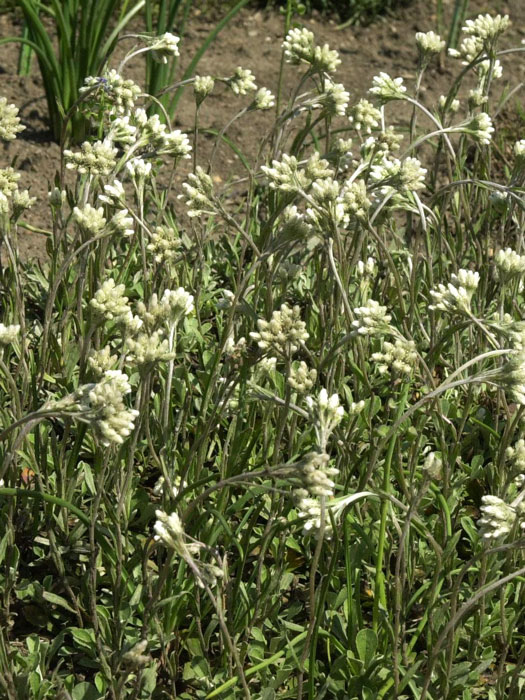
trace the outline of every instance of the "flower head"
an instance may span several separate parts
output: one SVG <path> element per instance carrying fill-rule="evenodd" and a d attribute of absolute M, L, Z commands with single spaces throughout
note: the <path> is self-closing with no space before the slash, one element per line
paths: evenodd
<path fill-rule="evenodd" d="M 24 130 L 26 127 L 20 124 L 20 118 L 18 117 L 19 109 L 13 104 L 8 104 L 6 97 L 0 97 L 0 137 L 7 141 L 11 141 L 15 139 L 17 134 Z"/>

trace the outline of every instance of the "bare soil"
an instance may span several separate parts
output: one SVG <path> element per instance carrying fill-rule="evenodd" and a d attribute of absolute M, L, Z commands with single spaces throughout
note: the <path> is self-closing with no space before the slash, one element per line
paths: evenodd
<path fill-rule="evenodd" d="M 366 27 L 350 27 L 339 31 L 334 20 L 315 15 L 304 19 L 303 24 L 314 32 L 319 43 L 328 43 L 340 52 L 342 62 L 335 79 L 343 83 L 354 101 L 365 95 L 373 76 L 380 71 L 403 77 L 409 86 L 414 80 L 417 55 L 414 39 L 415 32 L 437 29 L 436 3 L 430 0 L 415 0 L 411 5 Z M 37 63 L 33 61 L 33 74 L 28 77 L 17 76 L 18 47 L 15 43 L 0 46 L 0 94 L 20 107 L 20 115 L 26 128 L 16 141 L 2 145 L 4 167 L 16 159 L 16 167 L 21 173 L 20 188 L 29 188 L 38 201 L 25 218 L 33 226 L 45 228 L 50 225 L 46 197 L 60 163 L 60 148 L 52 140 L 46 120 L 46 102 Z M 277 85 L 283 29 L 283 17 L 276 11 L 255 11 L 245 8 L 219 36 L 200 62 L 196 73 L 229 76 L 239 65 L 255 72 L 257 84 L 275 91 Z M 510 14 L 513 25 L 502 41 L 501 48 L 518 47 L 525 36 L 525 2 L 521 0 L 470 0 L 469 17 L 485 12 Z M 231 91 L 219 86 L 202 107 L 199 118 L 200 126 L 218 131 L 248 102 L 249 98 L 233 98 Z M 227 133 L 249 158 L 254 158 L 262 139 L 272 123 L 273 113 L 251 113 L 233 123 Z M 458 62 L 445 58 L 442 65 L 433 64 L 425 76 L 421 99 L 430 104 L 441 94 L 445 94 L 458 70 Z M 217 19 L 196 11 L 189 24 L 181 48 L 180 76 Z M 215 155 L 213 172 L 215 180 L 219 185 L 243 174 L 243 168 L 237 156 L 228 147 L 220 147 Z M 26 259 L 45 258 L 45 236 L 22 230 L 20 244 L 22 254 Z M 506 82 L 513 87 L 524 80 L 525 54 L 517 54 L 503 61 L 504 73 L 501 90 Z M 173 125 L 193 133 L 194 104 L 190 88 L 179 104 Z M 3 37 L 21 34 L 21 19 L 12 13 L 0 16 L 0 32 Z M 125 75 L 144 85 L 144 62 L 140 57 L 128 64 Z M 299 73 L 296 68 L 286 66 L 284 80 L 284 97 L 296 86 Z M 519 91 L 502 115 L 509 123 L 517 123 L 513 108 L 524 95 Z M 205 159 L 211 153 L 211 139 L 202 136 L 199 143 L 200 152 Z M 180 184 L 187 170 L 183 168 L 178 174 L 174 186 L 174 194 L 181 193 Z M 447 17 L 451 16 L 454 0 L 444 0 Z M 118 48 L 112 65 L 117 64 L 123 50 Z M 407 117 L 396 108 L 396 120 Z"/>

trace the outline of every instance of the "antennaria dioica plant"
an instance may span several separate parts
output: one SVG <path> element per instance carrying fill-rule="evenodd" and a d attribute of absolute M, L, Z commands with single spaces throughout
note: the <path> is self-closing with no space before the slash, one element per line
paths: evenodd
<path fill-rule="evenodd" d="M 522 693 L 525 494 L 523 252 L 525 143 L 504 144 L 504 161 L 493 146 L 497 133 L 498 87 L 506 60 L 520 60 L 524 49 L 497 50 L 509 18 L 484 16 L 466 23 L 455 57 L 464 62 L 449 94 L 428 108 L 417 98 L 427 69 L 443 47 L 435 33 L 416 35 L 420 58 L 414 87 L 383 72 L 374 79 L 366 99 L 353 100 L 337 78 L 338 54 L 305 29 L 290 29 L 282 46 L 286 70 L 299 70 L 295 91 L 277 114 L 252 164 L 244 156 L 246 197 L 240 204 L 217 187 L 212 166 L 196 154 L 199 121 L 180 132 L 147 111 L 149 98 L 121 73 L 135 48 L 116 70 L 87 79 L 80 106 L 99 119 L 97 139 L 63 150 L 63 168 L 49 196 L 53 228 L 48 233 L 49 260 L 41 265 L 20 260 L 18 238 L 31 199 L 14 168 L 1 169 L 2 262 L 0 486 L 0 586 L 4 624 L 0 628 L 0 683 L 5 697 L 212 698 L 446 698 L 463 697 L 518 698 Z M 191 76 L 197 109 L 221 81 L 240 102 L 238 118 L 274 109 L 276 100 L 248 69 L 238 68 L 233 76 Z M 21 128 L 15 106 L 0 103 L 0 136 L 12 140 Z M 177 52 L 177 36 L 150 40 L 144 49 Z M 409 115 L 408 129 L 392 126 L 403 102 Z M 174 185 L 174 169 L 188 173 L 180 191 Z M 227 123 L 217 140 L 226 142 Z"/>

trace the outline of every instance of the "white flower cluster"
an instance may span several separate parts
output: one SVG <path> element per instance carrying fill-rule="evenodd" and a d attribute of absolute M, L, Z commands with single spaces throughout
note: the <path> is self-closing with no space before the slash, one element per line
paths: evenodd
<path fill-rule="evenodd" d="M 103 207 L 95 208 L 88 203 L 81 208 L 75 206 L 72 215 L 72 221 L 77 224 L 82 231 L 92 236 L 95 236 L 101 232 L 105 227 L 107 222 L 104 213 Z"/>
<path fill-rule="evenodd" d="M 134 428 L 134 421 L 138 415 L 138 411 L 126 408 L 123 397 L 132 391 L 127 376 L 119 370 L 106 370 L 100 380 L 95 384 L 82 385 L 75 393 L 75 397 L 80 414 L 72 416 L 92 425 L 100 435 L 102 443 L 106 445 L 113 443 L 121 444 Z"/>
<path fill-rule="evenodd" d="M 344 184 L 340 194 L 338 200 L 344 211 L 348 217 L 354 217 L 361 220 L 365 220 L 371 205 L 371 201 L 367 195 L 367 188 L 364 180 L 348 181 Z"/>
<path fill-rule="evenodd" d="M 493 132 L 495 131 L 490 117 L 487 113 L 481 112 L 474 115 L 462 126 L 454 127 L 454 131 L 463 131 L 469 134 L 482 144 L 487 145 L 491 142 Z"/>
<path fill-rule="evenodd" d="M 327 390 L 323 388 L 317 397 L 307 396 L 305 400 L 308 411 L 315 427 L 319 447 L 324 453 L 329 438 L 333 431 L 344 417 L 344 408 L 340 405 L 340 401 L 337 393 L 329 396 Z"/>
<path fill-rule="evenodd" d="M 178 45 L 180 41 L 180 38 L 168 32 L 167 32 L 157 37 L 150 38 L 149 48 L 156 60 L 161 63 L 166 64 L 170 57 L 177 57 L 180 55 Z"/>
<path fill-rule="evenodd" d="M 401 77 L 396 78 L 392 78 L 385 72 L 379 72 L 381 73 L 373 78 L 373 86 L 369 90 L 370 93 L 375 95 L 383 102 L 387 102 L 393 100 L 403 99 L 406 88 Z"/>
<path fill-rule="evenodd" d="M 121 284 L 117 285 L 113 279 L 109 278 L 103 282 L 90 301 L 90 306 L 107 321 L 126 322 L 131 312 L 129 306 L 129 299 L 124 295 L 125 285 Z"/>
<path fill-rule="evenodd" d="M 255 77 L 251 71 L 251 70 L 238 67 L 235 71 L 233 76 L 228 80 L 228 84 L 235 95 L 246 95 L 248 92 L 257 90 L 257 86 L 255 82 Z"/>
<path fill-rule="evenodd" d="M 148 327 L 153 328 L 165 323 L 169 326 L 175 325 L 183 318 L 191 314 L 194 309 L 194 297 L 183 288 L 181 287 L 175 290 L 166 289 L 159 300 L 157 293 L 152 294 L 147 306 L 142 302 L 137 303 L 137 312 L 141 318 Z"/>
<path fill-rule="evenodd" d="M 212 76 L 195 76 L 193 85 L 195 98 L 198 107 L 203 101 L 214 89 L 215 81 Z"/>
<path fill-rule="evenodd" d="M 8 167 L 0 170 L 0 194 L 9 199 L 18 190 L 18 181 L 20 178 L 20 174 L 15 171 L 12 167 Z"/>
<path fill-rule="evenodd" d="M 393 344 L 387 341 L 384 342 L 382 352 L 377 352 L 372 354 L 372 360 L 378 363 L 377 370 L 381 375 L 393 370 L 399 374 L 403 374 L 408 376 L 412 375 L 416 366 L 418 355 L 417 355 L 415 342 L 404 339 L 398 338 Z"/>
<path fill-rule="evenodd" d="M 92 350 L 88 358 L 88 365 L 93 372 L 95 376 L 100 378 L 105 372 L 114 368 L 118 361 L 117 355 L 112 355 L 110 346 L 106 345 L 105 347 L 99 350 Z"/>
<path fill-rule="evenodd" d="M 270 321 L 262 319 L 257 320 L 258 332 L 251 332 L 250 336 L 255 340 L 260 348 L 268 353 L 287 358 L 291 357 L 309 337 L 305 323 L 300 319 L 300 306 L 290 307 L 283 303 L 280 309 L 273 312 Z"/>
<path fill-rule="evenodd" d="M 97 141 L 93 143 L 88 142 L 84 142 L 81 146 L 80 152 L 74 152 L 70 150 L 64 150 L 64 156 L 66 168 L 76 170 L 80 173 L 88 173 L 92 175 L 109 175 L 116 166 L 117 149 L 107 142 L 101 141 Z"/>
<path fill-rule="evenodd" d="M 492 70 L 492 78 L 500 78 L 502 74 L 502 67 L 499 59 L 491 60 L 488 56 L 493 54 L 497 40 L 510 24 L 508 16 L 481 14 L 475 20 L 467 20 L 465 25 L 462 29 L 465 35 L 458 50 L 450 48 L 448 52 L 451 57 L 463 59 L 463 64 L 467 65 L 480 57 L 485 59 L 477 62 L 475 69 L 482 81 L 489 71 Z"/>
<path fill-rule="evenodd" d="M 457 274 L 451 274 L 451 280 L 447 285 L 439 284 L 437 289 L 429 291 L 434 303 L 428 307 L 432 310 L 440 310 L 450 312 L 464 312 L 469 313 L 472 297 L 479 284 L 479 273 L 475 271 L 460 269 Z"/>
<path fill-rule="evenodd" d="M 7 325 L 7 326 L 0 322 L 0 345 L 5 346 L 11 344 L 18 338 L 20 331 L 20 325 Z"/>
<path fill-rule="evenodd" d="M 270 109 L 275 105 L 275 97 L 271 91 L 264 87 L 261 87 L 257 92 L 254 98 L 253 104 L 254 108 L 258 110 L 263 111 Z"/>
<path fill-rule="evenodd" d="M 496 254 L 494 260 L 496 266 L 500 274 L 504 277 L 508 277 L 525 273 L 525 255 L 520 255 L 509 247 L 509 248 L 499 250 Z"/>
<path fill-rule="evenodd" d="M 402 134 L 396 133 L 394 127 L 390 126 L 385 129 L 377 132 L 372 136 L 370 136 L 362 143 L 360 152 L 363 159 L 372 161 L 378 158 L 385 158 L 392 152 L 399 150 L 401 142 L 403 138 Z"/>
<path fill-rule="evenodd" d="M 147 119 L 142 128 L 141 138 L 136 147 L 143 145 L 154 149 L 157 155 L 169 155 L 175 158 L 189 158 L 192 149 L 188 137 L 184 133 L 179 130 L 168 131 L 167 126 L 160 121 L 159 115 L 155 114 Z"/>
<path fill-rule="evenodd" d="M 525 405 L 525 350 L 521 348 L 513 352 L 511 356 L 501 369 L 494 371 L 493 375 L 503 388 L 509 392 L 511 398 L 518 404 Z"/>
<path fill-rule="evenodd" d="M 352 323 L 354 331 L 360 335 L 384 335 L 391 332 L 390 322 L 391 320 L 391 315 L 387 314 L 387 307 L 380 305 L 377 301 L 370 299 L 365 306 L 354 308 L 353 311 L 357 318 Z"/>
<path fill-rule="evenodd" d="M 446 47 L 446 42 L 437 34 L 431 31 L 425 33 L 421 32 L 417 32 L 415 36 L 417 46 L 422 57 L 427 57 L 431 55 L 440 53 Z"/>
<path fill-rule="evenodd" d="M 95 98 L 100 101 L 101 96 L 104 106 L 107 102 L 111 107 L 110 112 L 115 115 L 121 115 L 128 114 L 133 110 L 136 98 L 142 93 L 140 87 L 131 80 L 125 79 L 115 70 L 111 69 L 100 77 L 95 77 L 91 76 L 86 78 L 84 85 L 79 91 L 80 95 L 89 93 L 89 97 L 87 97 L 88 104 L 91 104 Z"/>
<path fill-rule="evenodd" d="M 513 150 L 516 159 L 525 159 L 525 139 L 521 139 L 516 142 L 515 142 Z"/>
<path fill-rule="evenodd" d="M 418 159 L 412 157 L 408 157 L 403 160 L 384 158 L 380 163 L 373 165 L 370 172 L 370 176 L 372 180 L 380 185 L 382 194 L 386 194 L 392 190 L 398 191 L 402 194 L 424 188 L 425 186 L 425 177 L 427 170 L 422 167 Z"/>
<path fill-rule="evenodd" d="M 0 137 L 6 141 L 11 141 L 15 139 L 18 133 L 24 130 L 26 127 L 20 124 L 20 118 L 18 117 L 19 109 L 13 104 L 8 104 L 6 97 L 0 97 Z"/>
<path fill-rule="evenodd" d="M 489 14 L 481 14 L 475 19 L 466 21 L 462 29 L 465 34 L 478 37 L 484 41 L 496 39 L 500 35 L 510 26 L 510 22 L 508 14 L 503 16 L 499 14 L 494 17 Z"/>
<path fill-rule="evenodd" d="M 340 116 L 344 116 L 348 106 L 350 95 L 345 89 L 343 84 L 333 82 L 329 77 L 325 82 L 324 91 L 315 98 L 315 106 L 321 107 L 327 117 Z"/>
<path fill-rule="evenodd" d="M 378 127 L 381 122 L 381 111 L 375 107 L 372 103 L 362 97 L 350 110 L 349 120 L 353 127 L 358 131 L 364 130 L 366 133 L 370 134 L 372 130 Z"/>
<path fill-rule="evenodd" d="M 287 383 L 296 391 L 300 393 L 304 393 L 312 388 L 315 383 L 317 376 L 317 372 L 313 367 L 311 370 L 303 360 L 298 365 L 294 363 L 291 368 Z"/>
<path fill-rule="evenodd" d="M 315 71 L 326 73 L 334 72 L 341 63 L 337 51 L 331 50 L 327 44 L 320 46 L 316 46 L 315 41 L 314 34 L 310 31 L 306 29 L 293 28 L 288 32 L 282 45 L 284 52 L 285 59 L 288 63 L 296 65 L 303 63 L 309 64 Z"/>
<path fill-rule="evenodd" d="M 492 540 L 506 535 L 510 533 L 516 523 L 516 519 L 521 520 L 520 525 L 520 529 L 525 530 L 525 511 L 521 502 L 516 505 L 508 504 L 502 499 L 493 495 L 487 495 L 482 497 L 482 503 L 481 510 L 482 516 L 478 521 L 478 525 L 481 530 L 481 536 L 487 540 Z"/>
<path fill-rule="evenodd" d="M 168 361 L 175 358 L 175 353 L 171 351 L 168 339 L 162 339 L 162 331 L 158 330 L 149 333 L 141 333 L 135 338 L 127 338 L 125 342 L 124 349 L 129 356 L 128 359 L 134 364 L 139 366 L 146 365 L 150 365 L 157 362 Z"/>
<path fill-rule="evenodd" d="M 211 177 L 199 166 L 197 166 L 195 173 L 191 173 L 188 177 L 188 182 L 183 183 L 182 186 L 186 193 L 187 198 L 186 205 L 190 207 L 187 213 L 189 217 L 196 217 L 205 214 L 214 215 L 216 207 L 214 203 L 213 184 Z"/>
<path fill-rule="evenodd" d="M 304 168 L 299 168 L 299 163 L 295 157 L 284 153 L 281 161 L 275 160 L 272 161 L 272 167 L 262 165 L 261 169 L 269 179 L 269 184 L 270 188 L 279 190 L 283 192 L 291 192 L 304 191 L 310 188 L 314 182 L 333 176 L 333 170 L 330 168 L 327 160 L 321 158 L 316 151 L 307 161 Z"/>
<path fill-rule="evenodd" d="M 181 246 L 181 241 L 176 232 L 172 227 L 163 225 L 157 226 L 151 234 L 150 240 L 146 247 L 153 254 L 154 260 L 158 263 L 172 262 L 175 258 Z"/>

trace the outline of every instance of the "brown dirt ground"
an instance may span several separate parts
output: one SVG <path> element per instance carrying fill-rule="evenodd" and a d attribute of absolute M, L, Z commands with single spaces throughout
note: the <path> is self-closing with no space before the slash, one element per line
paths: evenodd
<path fill-rule="evenodd" d="M 342 62 L 334 79 L 343 83 L 354 101 L 365 94 L 374 76 L 382 69 L 394 76 L 402 76 L 409 87 L 414 77 L 417 53 L 414 41 L 415 31 L 436 30 L 435 1 L 415 0 L 411 5 L 367 27 L 349 27 L 339 32 L 335 21 L 315 15 L 301 22 L 315 33 L 318 43 L 326 42 L 339 51 Z M 0 94 L 20 107 L 20 115 L 26 128 L 15 142 L 3 144 L 3 162 L 5 167 L 16 157 L 16 167 L 21 173 L 20 188 L 29 188 L 38 201 L 25 218 L 32 226 L 49 227 L 47 194 L 59 164 L 59 147 L 52 142 L 46 122 L 46 103 L 37 63 L 33 62 L 33 74 L 28 77 L 17 76 L 18 47 L 14 43 L 0 46 Z M 284 19 L 277 11 L 256 11 L 245 9 L 219 36 L 200 62 L 196 73 L 229 76 L 239 64 L 254 71 L 258 85 L 275 90 L 277 84 Z M 501 48 L 518 46 L 525 35 L 525 2 L 521 0 L 470 0 L 469 17 L 484 12 L 509 14 L 513 23 L 511 29 L 502 39 Z M 219 86 L 202 107 L 200 117 L 201 126 L 219 130 L 247 103 L 249 98 L 234 98 L 226 86 Z M 274 113 L 251 113 L 232 125 L 227 134 L 252 159 L 263 137 L 271 124 Z M 198 12 L 192 18 L 181 46 L 179 76 L 214 24 L 215 19 Z M 427 104 L 446 91 L 458 69 L 458 62 L 446 58 L 442 67 L 435 65 L 427 71 L 421 98 Z M 220 147 L 214 162 L 214 178 L 219 185 L 244 174 L 238 158 L 229 149 Z M 26 259 L 43 258 L 45 237 L 22 230 L 20 240 L 21 253 Z M 179 106 L 173 125 L 192 131 L 194 108 L 191 90 L 187 90 Z M 512 87 L 524 79 L 524 61 L 521 54 L 504 61 L 504 80 Z M 20 34 L 20 19 L 11 13 L 0 16 L 0 32 L 3 37 Z M 143 86 L 144 61 L 139 58 L 128 65 L 125 74 Z M 299 74 L 295 67 L 285 67 L 284 96 L 293 88 Z M 200 138 L 200 155 L 206 158 L 211 148 L 210 140 Z M 185 176 L 185 169 L 180 169 L 174 187 L 176 195 Z M 449 18 L 455 1 L 442 0 Z M 115 66 L 120 58 L 118 49 L 111 64 Z M 396 110 L 396 119 L 403 119 L 403 113 Z"/>

